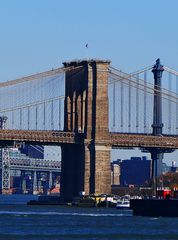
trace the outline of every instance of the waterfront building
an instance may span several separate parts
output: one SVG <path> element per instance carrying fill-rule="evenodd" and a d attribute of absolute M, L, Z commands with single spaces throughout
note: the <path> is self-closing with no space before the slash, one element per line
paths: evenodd
<path fill-rule="evenodd" d="M 120 185 L 120 165 L 116 163 L 112 163 L 111 166 L 111 185 Z"/>

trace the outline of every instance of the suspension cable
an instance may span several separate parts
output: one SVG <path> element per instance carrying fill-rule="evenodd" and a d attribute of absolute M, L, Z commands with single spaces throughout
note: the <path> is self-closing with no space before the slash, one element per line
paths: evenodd
<path fill-rule="evenodd" d="M 177 76 L 178 76 L 178 72 L 168 67 L 164 66 L 164 70 L 168 72 Z"/>
<path fill-rule="evenodd" d="M 118 76 L 118 78 L 122 78 L 126 80 L 128 80 L 131 78 L 132 78 L 138 79 L 138 78 L 136 78 L 136 77 L 129 74 L 128 74 L 121 72 L 120 72 L 123 76 L 123 74 L 127 76 L 128 77 L 120 77 L 122 76 L 115 73 L 111 72 L 110 73 L 110 74 Z M 174 95 L 178 96 L 178 94 L 165 88 L 161 88 L 162 90 L 168 93 L 172 93 Z M 149 88 L 153 90 L 154 90 L 154 88 L 155 86 L 160 87 L 157 85 L 155 85 L 147 81 L 147 84 L 151 85 L 153 87 L 147 87 Z M 119 79 L 117 80 L 117 79 L 114 81 L 109 81 L 109 84 L 112 84 L 118 82 L 116 81 L 120 81 Z M 144 83 L 145 85 L 145 81 L 143 79 L 139 78 L 139 79 L 139 83 L 140 81 Z M 132 80 L 130 80 L 130 81 L 134 81 Z"/>
<path fill-rule="evenodd" d="M 140 70 L 130 73 L 129 75 L 133 76 L 139 74 L 140 74 L 151 69 L 152 69 L 153 65 L 149 66 L 148 66 Z M 119 71 L 119 70 L 111 66 L 110 69 L 113 69 L 115 71 Z M 120 72 L 122 72 L 121 70 Z"/>
<path fill-rule="evenodd" d="M 16 107 L 4 109 L 0 110 L 0 113 L 4 112 L 8 112 L 18 110 L 24 108 L 32 107 L 38 105 L 42 105 L 42 104 L 51 102 L 56 100 L 63 99 L 64 99 L 64 96 L 59 96 L 57 97 L 56 97 L 44 100 L 45 101 L 40 101 L 29 104 L 24 105 L 20 105 Z"/>
<path fill-rule="evenodd" d="M 76 67 L 70 66 L 72 67 L 63 67 L 55 69 L 48 71 L 43 72 L 21 78 L 0 83 L 0 87 L 2 87 L 14 85 L 28 81 L 35 80 L 36 80 L 40 78 L 52 76 L 69 71 L 73 69 L 79 69 L 83 67 L 81 66 Z"/>
<path fill-rule="evenodd" d="M 157 89 L 151 88 L 139 83 L 139 84 L 135 81 L 127 79 L 123 77 L 123 78 L 118 79 L 114 82 L 122 81 L 123 79 L 126 80 L 127 80 L 132 83 L 136 85 L 132 85 L 129 83 L 127 83 L 124 81 L 122 83 L 129 86 L 133 87 L 133 88 L 141 90 L 141 91 L 149 93 L 150 94 L 155 95 L 159 95 L 160 92 L 162 95 L 161 97 L 164 99 L 168 100 L 174 103 L 178 104 L 178 102 L 170 99 L 168 97 L 170 97 L 176 100 L 178 100 L 178 98 L 175 97 L 169 94 L 164 93 Z M 145 87 L 148 90 L 145 91 Z M 144 87 L 144 88 L 142 88 L 140 87 Z M 150 90 L 152 91 L 147 91 Z M 138 85 L 139 87 L 137 87 Z M 166 97 L 164 97 L 165 95 Z"/>

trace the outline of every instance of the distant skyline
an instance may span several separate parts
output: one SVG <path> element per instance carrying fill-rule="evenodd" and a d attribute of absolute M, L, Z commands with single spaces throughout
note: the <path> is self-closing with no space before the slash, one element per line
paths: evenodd
<path fill-rule="evenodd" d="M 58 0 L 35 0 L 27 1 L 21 0 L 15 1 L 8 0 L 4 1 L 0 1 L 0 28 L 1 32 L 0 45 L 0 82 L 11 80 L 62 66 L 62 62 L 76 59 L 95 58 L 111 60 L 111 65 L 128 73 L 141 69 L 146 66 L 152 65 L 159 56 L 163 64 L 172 68 L 178 71 L 178 33 L 177 28 L 178 16 L 177 12 L 178 6 L 178 0 L 144 0 L 92 0 L 88 1 L 78 0 L 74 1 L 70 0 L 66 1 Z M 177 152 L 165 158 L 167 162 L 174 160 L 178 163 Z M 130 151 L 125 150 L 123 157 L 132 154 Z M 141 156 L 146 155 L 139 152 Z"/>
<path fill-rule="evenodd" d="M 126 159 L 130 159 L 130 157 L 140 157 L 147 156 L 147 159 L 151 159 L 151 157 L 149 153 L 142 152 L 137 148 L 133 149 L 118 149 L 120 150 L 113 149 L 112 152 L 111 157 L 112 161 L 115 160 L 120 159 L 124 160 Z M 164 156 L 163 162 L 167 163 L 166 164 L 171 166 L 172 165 L 172 161 L 175 161 L 176 163 L 177 168 L 178 166 L 178 150 L 177 150 L 172 153 L 165 153 Z"/>

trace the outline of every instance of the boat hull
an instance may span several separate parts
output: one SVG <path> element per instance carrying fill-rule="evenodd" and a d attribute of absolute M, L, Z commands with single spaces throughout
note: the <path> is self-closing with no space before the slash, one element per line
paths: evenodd
<path fill-rule="evenodd" d="M 55 195 L 42 195 L 38 197 L 38 200 L 29 200 L 31 201 L 27 202 L 27 205 L 64 205 L 63 201 L 62 203 L 60 197 L 61 196 Z"/>
<path fill-rule="evenodd" d="M 166 217 L 178 217 L 178 199 L 131 199 L 130 202 L 130 207 L 133 211 L 133 215 L 140 216 L 159 217 L 159 216 Z"/>
<path fill-rule="evenodd" d="M 130 210 L 130 207 L 126 207 L 120 206 L 121 207 L 117 206 L 116 207 L 117 209 L 122 210 Z"/>

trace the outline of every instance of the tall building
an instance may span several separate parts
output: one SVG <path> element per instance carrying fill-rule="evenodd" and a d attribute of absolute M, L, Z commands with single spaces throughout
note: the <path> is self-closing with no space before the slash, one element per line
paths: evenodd
<path fill-rule="evenodd" d="M 124 160 L 120 162 L 120 185 L 123 186 L 133 185 L 136 186 L 142 186 L 144 185 L 150 180 L 151 176 L 151 160 L 146 160 L 148 159 L 144 156 L 145 157 L 131 157 L 131 159 L 129 160 Z"/>

